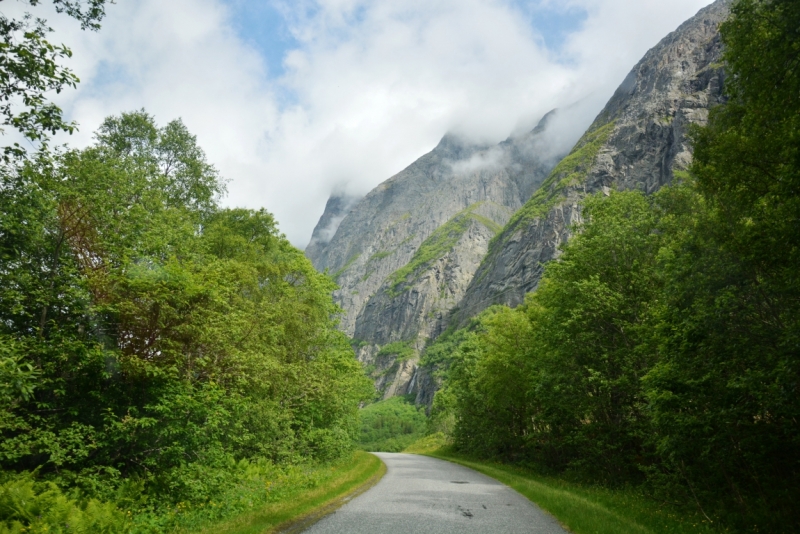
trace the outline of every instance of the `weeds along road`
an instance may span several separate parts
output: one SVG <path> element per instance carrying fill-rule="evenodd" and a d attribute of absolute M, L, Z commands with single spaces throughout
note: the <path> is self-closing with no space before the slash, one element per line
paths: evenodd
<path fill-rule="evenodd" d="M 445 461 L 418 455 L 395 453 L 376 453 L 387 465 L 387 473 L 378 484 L 304 531 L 308 534 L 460 534 L 464 533 L 499 534 L 511 533 L 566 534 L 554 519 L 524 497 L 508 487 L 473 470 Z"/>

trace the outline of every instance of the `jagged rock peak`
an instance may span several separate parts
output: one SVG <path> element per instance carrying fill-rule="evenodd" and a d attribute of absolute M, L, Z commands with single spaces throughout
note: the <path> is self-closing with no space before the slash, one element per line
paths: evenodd
<path fill-rule="evenodd" d="M 470 142 L 462 137 L 452 133 L 447 133 L 442 138 L 432 152 L 443 158 L 456 161 L 466 159 L 474 154 L 491 146 L 490 144 Z"/>
<path fill-rule="evenodd" d="M 411 261 L 419 247 L 439 228 L 465 209 L 482 203 L 483 216 L 493 225 L 504 225 L 511 213 L 522 205 L 541 182 L 554 163 L 544 121 L 537 130 L 493 146 L 467 141 L 453 134 L 445 135 L 436 147 L 396 175 L 383 182 L 356 203 L 343 219 L 329 242 L 325 244 L 319 241 L 307 249 L 306 254 L 320 271 L 327 268 L 341 286 L 334 296 L 345 312 L 341 322 L 342 329 L 350 336 L 354 335 L 359 317 L 368 321 L 368 315 L 362 315 L 365 305 L 376 294 L 388 277 Z M 546 147 L 547 158 L 542 157 L 540 147 Z M 419 330 L 418 325 L 407 330 Z"/>
<path fill-rule="evenodd" d="M 313 231 L 309 244 L 306 248 L 306 253 L 309 258 L 314 258 L 318 249 L 328 244 L 335 234 L 340 223 L 355 205 L 361 197 L 344 193 L 334 193 L 329 198 L 327 202 L 323 213 Z"/>
<path fill-rule="evenodd" d="M 445 135 L 437 146 L 401 172 L 380 184 L 351 208 L 328 243 L 317 242 L 305 252 L 319 270 L 328 269 L 340 286 L 333 296 L 345 312 L 339 327 L 356 341 L 358 358 L 373 371 L 376 387 L 387 395 L 411 393 L 423 383 L 415 381 L 419 352 L 428 340 L 439 334 L 451 310 L 462 297 L 493 238 L 536 189 L 556 162 L 568 150 L 561 131 L 555 142 L 548 127 L 560 114 L 551 112 L 541 120 L 534 130 L 493 145 L 471 142 L 453 134 Z M 409 353 L 401 358 L 387 348 L 399 344 Z M 318 227 L 327 227 L 328 216 L 324 215 Z M 336 212 L 335 203 L 325 211 Z"/>

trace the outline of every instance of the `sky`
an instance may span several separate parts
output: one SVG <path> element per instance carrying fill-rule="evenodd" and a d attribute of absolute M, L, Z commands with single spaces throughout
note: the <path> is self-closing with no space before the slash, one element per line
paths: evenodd
<path fill-rule="evenodd" d="M 80 132 L 57 139 L 79 148 L 92 143 L 92 133 L 106 116 L 144 108 L 162 125 L 180 117 L 229 184 L 223 205 L 269 209 L 292 244 L 304 249 L 331 193 L 363 195 L 432 149 L 447 132 L 475 141 L 495 143 L 532 128 L 547 111 L 581 102 L 575 128 L 587 126 L 646 51 L 711 0 L 343 0 L 115 0 L 99 32 L 82 32 L 76 23 L 39 6 L 31 11 L 47 18 L 56 31 L 53 39 L 71 47 L 74 56 L 66 63 L 82 80 L 78 87 L 54 97 L 69 119 L 79 122 Z M 0 11 L 11 15 L 24 9 L 23 2 L 4 0 Z"/>

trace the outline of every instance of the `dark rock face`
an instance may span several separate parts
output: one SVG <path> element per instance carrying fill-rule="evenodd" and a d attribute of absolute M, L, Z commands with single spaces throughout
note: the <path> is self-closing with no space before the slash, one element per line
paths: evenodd
<path fill-rule="evenodd" d="M 678 28 L 647 53 L 626 78 L 572 153 L 559 164 L 545 183 L 550 190 L 537 193 L 504 229 L 483 261 L 451 321 L 461 324 L 490 305 L 499 303 L 515 306 L 523 301 L 525 294 L 536 288 L 543 272 L 543 264 L 558 256 L 559 247 L 570 236 L 570 226 L 580 221 L 580 202 L 587 195 L 602 191 L 639 189 L 647 193 L 653 193 L 672 180 L 676 171 L 687 168 L 692 159 L 686 130 L 690 124 L 705 124 L 709 109 L 723 100 L 724 73 L 720 64 L 722 52 L 718 26 L 729 14 L 729 0 L 718 0 Z M 601 143 L 592 135 L 600 133 L 604 136 Z"/>

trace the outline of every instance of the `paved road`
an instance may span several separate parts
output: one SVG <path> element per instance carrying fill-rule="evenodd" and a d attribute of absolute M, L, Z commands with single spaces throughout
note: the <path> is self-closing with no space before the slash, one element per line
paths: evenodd
<path fill-rule="evenodd" d="M 306 530 L 306 534 L 455 534 L 478 533 L 500 534 L 511 533 L 566 534 L 555 520 L 514 490 L 473 470 L 448 462 L 418 455 L 395 453 L 376 453 L 387 465 L 387 473 L 378 484 Z"/>

